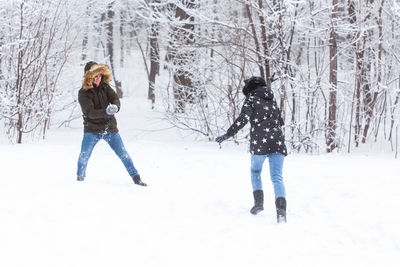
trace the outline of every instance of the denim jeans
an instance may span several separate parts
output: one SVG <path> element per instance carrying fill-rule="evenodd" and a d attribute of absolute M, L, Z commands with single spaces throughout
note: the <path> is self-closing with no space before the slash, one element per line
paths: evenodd
<path fill-rule="evenodd" d="M 81 150 L 78 161 L 77 177 L 86 177 L 86 170 L 88 161 L 92 153 L 93 149 L 98 142 L 98 141 L 102 139 L 106 141 L 114 151 L 123 163 L 130 176 L 138 175 L 138 172 L 135 167 L 129 155 L 124 146 L 121 138 L 119 133 L 112 134 L 107 132 L 104 134 L 95 134 L 88 132 L 84 133 L 84 134 L 81 146 Z"/>
<path fill-rule="evenodd" d="M 280 153 L 270 153 L 272 154 L 260 155 L 251 155 L 251 179 L 253 191 L 262 190 L 262 186 L 261 175 L 263 164 L 266 158 L 268 157 L 269 161 L 270 175 L 274 190 L 275 198 L 282 197 L 286 196 L 284 184 L 283 185 L 282 171 L 284 159 L 284 155 Z"/>

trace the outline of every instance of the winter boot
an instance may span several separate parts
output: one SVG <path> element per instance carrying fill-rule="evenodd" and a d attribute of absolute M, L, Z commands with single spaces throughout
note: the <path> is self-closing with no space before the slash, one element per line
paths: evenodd
<path fill-rule="evenodd" d="M 137 175 L 132 177 L 135 184 L 142 186 L 147 186 L 147 184 L 141 181 L 140 175 Z"/>
<path fill-rule="evenodd" d="M 283 197 L 278 197 L 275 202 L 277 213 L 277 222 L 280 223 L 286 223 L 286 199 Z"/>
<path fill-rule="evenodd" d="M 81 176 L 78 176 L 77 179 L 77 181 L 84 181 L 85 177 Z"/>
<path fill-rule="evenodd" d="M 263 190 L 255 190 L 257 191 L 253 191 L 254 201 L 254 205 L 251 209 L 250 212 L 254 215 L 255 215 L 264 210 L 263 206 L 264 198 Z"/>

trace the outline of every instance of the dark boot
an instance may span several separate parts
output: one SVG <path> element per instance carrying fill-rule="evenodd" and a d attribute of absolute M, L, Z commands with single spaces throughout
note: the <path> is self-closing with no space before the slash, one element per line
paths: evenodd
<path fill-rule="evenodd" d="M 255 190 L 257 191 L 253 191 L 254 201 L 254 205 L 251 209 L 250 212 L 255 215 L 264 210 L 263 206 L 264 198 L 263 190 Z"/>
<path fill-rule="evenodd" d="M 278 223 L 282 223 L 282 222 L 286 223 L 286 199 L 283 197 L 278 197 L 275 202 L 276 206 L 277 214 L 277 221 Z"/>
<path fill-rule="evenodd" d="M 84 181 L 85 177 L 81 176 L 78 176 L 77 179 L 77 181 Z"/>
<path fill-rule="evenodd" d="M 141 181 L 140 175 L 137 175 L 132 177 L 135 184 L 142 186 L 147 186 L 147 184 Z"/>

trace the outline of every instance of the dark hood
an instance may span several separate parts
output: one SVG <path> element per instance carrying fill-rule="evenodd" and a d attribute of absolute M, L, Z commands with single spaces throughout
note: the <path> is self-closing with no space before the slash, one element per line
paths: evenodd
<path fill-rule="evenodd" d="M 274 95 L 271 89 L 270 89 L 266 86 L 259 86 L 251 92 L 250 91 L 250 96 L 256 96 L 265 100 L 272 100 L 274 99 Z"/>

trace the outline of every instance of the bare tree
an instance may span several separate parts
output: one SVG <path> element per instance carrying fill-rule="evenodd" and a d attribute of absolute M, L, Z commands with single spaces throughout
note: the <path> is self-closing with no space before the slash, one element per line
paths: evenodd
<path fill-rule="evenodd" d="M 113 75 L 112 75 L 114 80 L 117 94 L 119 98 L 123 97 L 122 85 L 121 81 L 117 80 L 116 75 L 115 67 L 114 50 L 114 22 L 115 14 L 114 7 L 115 1 L 113 1 L 108 4 L 107 9 L 107 22 L 106 26 L 107 32 L 107 54 L 109 58 L 110 66 Z"/>
<path fill-rule="evenodd" d="M 329 96 L 329 113 L 327 125 L 326 141 L 327 147 L 327 152 L 331 152 L 337 147 L 336 140 L 336 130 L 337 126 L 336 115 L 337 106 L 336 102 L 337 92 L 337 74 L 338 70 L 337 55 L 337 45 L 336 28 L 336 24 L 338 9 L 338 0 L 332 0 L 332 5 L 330 31 L 329 47 L 330 69 L 329 81 L 330 85 Z"/>
<path fill-rule="evenodd" d="M 155 101 L 155 92 L 156 75 L 159 75 L 160 67 L 160 54 L 158 40 L 159 36 L 160 24 L 157 20 L 156 16 L 159 11 L 158 5 L 160 4 L 160 0 L 153 0 L 154 5 L 152 7 L 154 11 L 153 16 L 154 19 L 151 24 L 149 40 L 150 46 L 150 63 L 149 80 L 148 97 L 154 105 Z"/>
<path fill-rule="evenodd" d="M 378 93 L 381 91 L 382 85 L 382 55 L 383 51 L 382 40 L 383 36 L 382 21 L 382 11 L 385 0 L 381 0 L 379 5 L 378 12 L 377 24 L 378 28 L 378 41 L 377 50 L 377 68 L 376 72 L 377 80 L 376 86 L 378 87 L 374 90 L 368 86 L 363 87 L 365 88 L 366 120 L 363 133 L 362 139 L 362 143 L 366 143 L 368 132 L 370 128 L 371 124 L 371 119 L 372 121 L 376 102 L 377 102 Z"/>
<path fill-rule="evenodd" d="M 186 103 L 194 100 L 195 96 L 193 79 L 194 74 L 189 70 L 191 65 L 195 61 L 196 53 L 194 48 L 195 38 L 194 29 L 195 31 L 194 17 L 191 13 L 196 7 L 194 0 L 180 0 L 175 4 L 171 4 L 170 8 L 173 13 L 176 20 L 171 20 L 171 24 L 170 39 L 166 58 L 169 63 L 173 78 L 173 93 L 175 101 L 175 111 L 180 113 L 184 112 Z"/>
<path fill-rule="evenodd" d="M 89 38 L 89 24 L 91 23 L 86 23 L 84 27 L 83 27 L 82 46 L 82 53 L 81 57 L 82 61 L 86 61 L 87 59 L 88 46 Z M 86 4 L 86 10 L 85 15 L 87 20 L 89 20 L 91 16 L 92 1 L 87 1 Z"/>
<path fill-rule="evenodd" d="M 10 138 L 16 137 L 16 142 L 21 144 L 23 140 L 23 135 L 30 133 L 41 133 L 44 138 L 52 112 L 54 101 L 57 96 L 57 84 L 62 70 L 69 55 L 71 47 L 66 38 L 69 34 L 69 25 L 68 21 L 61 22 L 60 18 L 62 14 L 62 1 L 41 3 L 35 2 L 26 5 L 23 1 L 17 6 L 11 8 L 11 16 L 15 24 L 9 24 L 10 30 L 18 26 L 18 31 L 8 36 L 10 43 L 1 48 L 1 54 L 7 53 L 14 56 L 8 58 L 11 67 L 8 71 L 7 76 L 12 78 L 6 79 L 3 94 L 7 99 L 1 114 L 6 121 L 7 132 Z M 64 47 L 61 51 L 59 46 Z M 18 20 L 14 19 L 18 16 Z"/>

